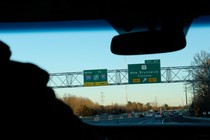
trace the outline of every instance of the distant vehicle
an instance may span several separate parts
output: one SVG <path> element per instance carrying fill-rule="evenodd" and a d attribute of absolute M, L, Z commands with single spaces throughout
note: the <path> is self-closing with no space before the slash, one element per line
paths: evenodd
<path fill-rule="evenodd" d="M 160 112 L 156 112 L 154 118 L 157 119 L 162 119 L 162 116 Z"/>
<path fill-rule="evenodd" d="M 142 113 L 139 114 L 140 119 L 141 117 L 145 117 L 146 116 Z"/>
<path fill-rule="evenodd" d="M 183 116 L 183 113 L 181 112 L 180 111 L 178 115 L 180 116 Z"/>
<path fill-rule="evenodd" d="M 155 115 L 152 113 L 147 113 L 146 116 L 151 117 Z"/>

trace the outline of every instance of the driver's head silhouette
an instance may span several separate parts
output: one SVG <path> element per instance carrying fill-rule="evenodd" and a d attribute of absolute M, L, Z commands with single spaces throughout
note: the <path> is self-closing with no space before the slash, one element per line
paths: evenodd
<path fill-rule="evenodd" d="M 57 136 L 61 137 L 68 133 L 73 136 L 73 135 L 77 136 L 77 139 L 84 139 L 89 136 L 93 138 L 90 129 L 86 129 L 85 125 L 73 112 L 70 106 L 69 106 L 60 100 L 56 98 L 53 88 L 46 86 L 49 80 L 49 76 L 48 72 L 42 69 L 36 65 L 31 63 L 27 63 L 15 61 L 10 59 L 11 55 L 10 47 L 4 42 L 0 41 L 0 71 L 1 75 L 0 86 L 1 91 L 0 92 L 1 97 L 0 100 L 1 120 L 5 122 L 0 126 L 4 129 L 2 133 L 5 134 L 11 133 L 11 138 L 12 138 L 14 133 L 20 132 L 16 138 L 23 138 L 27 137 L 30 139 L 28 136 L 40 138 L 41 137 L 53 138 Z M 6 135 L 9 140 L 10 136 Z"/>
<path fill-rule="evenodd" d="M 8 62 L 11 56 L 11 52 L 9 46 L 5 43 L 1 41 L 0 42 L 0 63 L 4 62 Z"/>

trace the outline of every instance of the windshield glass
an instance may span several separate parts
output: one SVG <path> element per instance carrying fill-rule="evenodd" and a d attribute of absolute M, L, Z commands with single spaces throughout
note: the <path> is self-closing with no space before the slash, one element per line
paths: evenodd
<path fill-rule="evenodd" d="M 87 21 L 81 22 L 77 21 L 45 23 L 16 23 L 12 24 L 0 23 L 0 39 L 9 45 L 12 52 L 11 60 L 34 63 L 45 70 L 50 73 L 50 80 L 48 84 L 55 92 L 57 97 L 71 107 L 76 115 L 81 118 L 84 122 L 96 125 L 138 125 L 150 123 L 168 123 L 172 122 L 179 123 L 206 123 L 204 119 L 209 121 L 210 115 L 210 87 L 209 83 L 210 75 L 210 42 L 209 38 L 210 30 L 210 26 L 195 26 L 192 24 L 186 36 L 187 44 L 185 48 L 179 51 L 174 52 L 146 55 L 140 55 L 126 56 L 111 54 L 110 47 L 112 37 L 119 34 L 106 21 L 101 20 L 97 21 Z"/>

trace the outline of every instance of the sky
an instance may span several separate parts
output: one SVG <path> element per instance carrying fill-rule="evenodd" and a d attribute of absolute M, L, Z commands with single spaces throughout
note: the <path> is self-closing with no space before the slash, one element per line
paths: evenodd
<path fill-rule="evenodd" d="M 37 26 L 31 23 L 31 27 L 35 27 L 35 31 L 29 28 L 25 28 L 23 24 L 17 24 L 9 26 L 4 25 L 0 25 L 0 39 L 9 45 L 12 52 L 11 60 L 34 63 L 49 73 L 76 72 L 82 72 L 83 70 L 102 69 L 106 69 L 110 70 L 117 69 L 127 69 L 128 64 L 139 64 L 144 63 L 145 60 L 160 59 L 161 67 L 190 66 L 194 55 L 202 50 L 210 52 L 210 40 L 209 38 L 210 28 L 204 27 L 201 28 L 195 27 L 189 30 L 187 36 L 186 35 L 187 44 L 184 49 L 174 52 L 149 55 L 144 55 L 124 56 L 112 54 L 110 50 L 110 45 L 112 37 L 119 34 L 110 27 L 106 27 L 102 25 L 103 21 L 99 21 L 98 23 L 94 23 L 91 21 L 87 21 L 87 26 L 77 31 L 81 26 L 78 22 L 62 23 L 62 29 L 52 24 L 47 30 L 39 30 L 43 27 L 49 27 L 44 24 L 44 26 Z M 72 88 L 65 88 L 53 89 L 58 97 L 62 97 L 65 95 L 72 95 L 74 96 L 88 98 L 94 102 L 102 105 L 121 104 L 126 104 L 127 101 L 138 102 L 145 104 L 149 102 L 155 102 L 159 105 L 167 104 L 172 106 L 177 105 L 185 105 L 186 97 L 184 83 L 153 83 L 151 84 L 119 85 L 113 86 L 88 87 Z M 188 101 L 192 96 L 192 91 L 188 90 Z M 96 28 L 96 24 L 101 25 L 100 28 Z M 52 31 L 50 31 L 50 27 L 56 28 Z"/>

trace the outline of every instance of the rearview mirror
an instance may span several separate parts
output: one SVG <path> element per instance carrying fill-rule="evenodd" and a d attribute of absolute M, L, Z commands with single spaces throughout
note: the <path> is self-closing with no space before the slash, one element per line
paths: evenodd
<path fill-rule="evenodd" d="M 172 32 L 166 31 L 145 31 L 143 32 L 137 32 L 121 34 L 113 37 L 111 44 L 111 52 L 115 54 L 122 55 L 132 55 L 147 54 L 162 53 L 176 51 L 182 49 L 186 46 L 186 42 L 185 35 L 183 32 L 177 31 L 170 31 Z"/>

